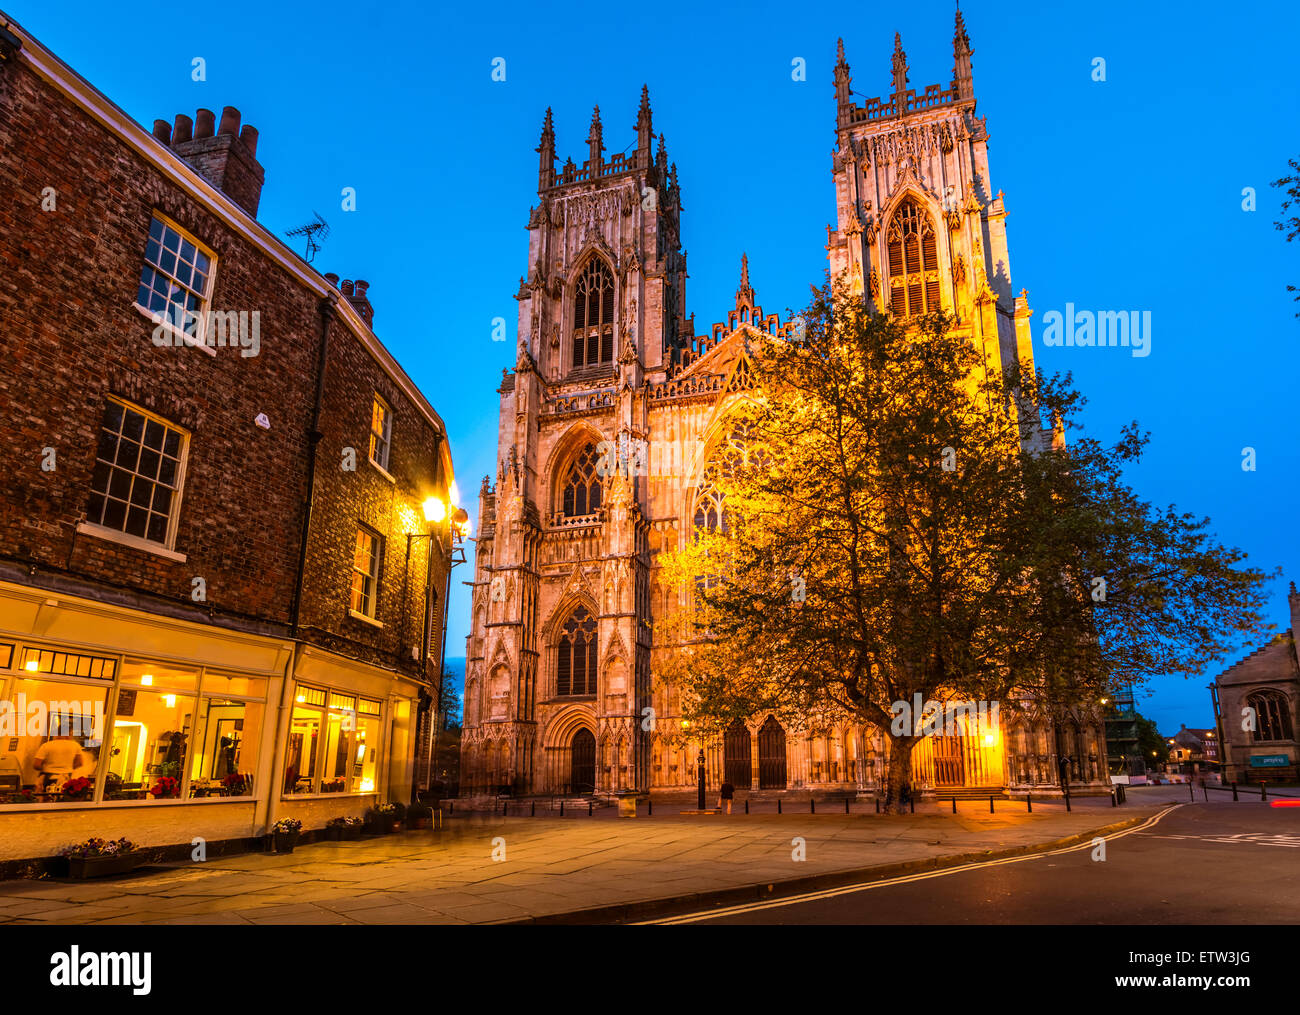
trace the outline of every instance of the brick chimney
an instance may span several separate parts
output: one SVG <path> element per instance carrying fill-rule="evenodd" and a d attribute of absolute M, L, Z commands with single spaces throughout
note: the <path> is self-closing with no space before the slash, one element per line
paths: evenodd
<path fill-rule="evenodd" d="M 240 111 L 229 105 L 223 109 L 219 125 L 212 110 L 199 109 L 194 119 L 184 114 L 177 114 L 173 130 L 162 120 L 155 121 L 153 135 L 168 146 L 206 180 L 256 218 L 265 171 L 255 157 L 259 132 L 249 124 L 242 127 Z"/>
<path fill-rule="evenodd" d="M 338 275 L 331 272 L 324 275 L 325 279 L 333 286 L 338 288 L 346 299 L 357 311 L 369 327 L 373 325 L 374 310 L 367 296 L 369 282 L 362 280 L 340 280 Z"/>

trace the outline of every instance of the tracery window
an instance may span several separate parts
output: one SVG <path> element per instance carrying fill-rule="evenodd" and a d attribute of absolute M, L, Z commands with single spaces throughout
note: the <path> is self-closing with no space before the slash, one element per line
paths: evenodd
<path fill-rule="evenodd" d="M 1248 696 L 1246 704 L 1255 711 L 1255 730 L 1253 736 L 1254 741 L 1268 741 L 1289 740 L 1293 738 L 1293 730 L 1289 706 L 1284 696 L 1276 691 L 1265 691 Z"/>
<path fill-rule="evenodd" d="M 891 218 L 886 234 L 890 288 L 890 312 L 899 317 L 908 317 L 940 310 L 940 285 L 935 232 L 930 218 L 915 201 L 907 200 L 898 207 Z"/>
<path fill-rule="evenodd" d="M 613 362 L 614 347 L 614 304 L 615 290 L 613 274 L 609 266 L 603 258 L 597 256 L 590 259 L 579 277 L 574 290 L 574 309 L 572 347 L 574 368 Z"/>
<path fill-rule="evenodd" d="M 602 500 L 602 479 L 597 470 L 600 455 L 594 442 L 588 442 L 569 466 L 563 490 L 562 512 L 565 517 L 575 517 L 593 514 L 599 510 Z"/>
<path fill-rule="evenodd" d="M 558 696 L 596 695 L 596 657 L 597 643 L 596 622 L 584 606 L 578 604 L 562 628 L 557 648 L 557 677 L 556 692 Z"/>

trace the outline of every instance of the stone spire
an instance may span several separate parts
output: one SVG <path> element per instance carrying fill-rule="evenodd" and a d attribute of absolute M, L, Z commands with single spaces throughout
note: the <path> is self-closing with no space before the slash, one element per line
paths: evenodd
<path fill-rule="evenodd" d="M 901 34 L 896 32 L 895 41 L 895 48 L 892 60 L 892 66 L 894 97 L 897 102 L 896 112 L 899 116 L 906 112 L 906 101 L 908 89 L 908 82 L 906 57 L 901 45 Z"/>
<path fill-rule="evenodd" d="M 738 310 L 743 307 L 754 308 L 754 291 L 750 284 L 747 254 L 742 253 L 742 258 L 740 284 L 736 292 L 736 306 Z"/>
<path fill-rule="evenodd" d="M 552 110 L 548 106 L 545 116 L 539 146 L 536 150 L 539 154 L 539 193 L 551 186 L 554 180 L 555 144 L 555 135 L 553 127 Z"/>
<path fill-rule="evenodd" d="M 658 146 L 655 161 L 655 165 L 662 180 L 666 180 L 667 172 L 667 157 L 665 137 L 661 131 L 658 140 Z"/>
<path fill-rule="evenodd" d="M 651 144 L 653 137 L 652 116 L 647 85 L 643 85 L 640 106 L 636 123 L 637 141 L 637 150 L 643 164 L 648 164 L 650 158 Z"/>
<path fill-rule="evenodd" d="M 959 98 L 973 98 L 973 83 L 970 42 L 966 32 L 963 16 L 958 5 L 956 13 L 954 41 L 954 75 L 952 86 Z"/>
<path fill-rule="evenodd" d="M 598 104 L 594 109 L 587 141 L 589 145 L 589 168 L 593 177 L 598 174 L 598 170 L 602 160 L 603 144 L 603 134 Z"/>
<path fill-rule="evenodd" d="M 847 125 L 848 109 L 852 105 L 850 69 L 845 57 L 843 41 L 841 37 L 837 42 L 837 60 L 834 71 L 834 79 L 835 93 L 838 111 L 838 125 L 842 127 Z"/>

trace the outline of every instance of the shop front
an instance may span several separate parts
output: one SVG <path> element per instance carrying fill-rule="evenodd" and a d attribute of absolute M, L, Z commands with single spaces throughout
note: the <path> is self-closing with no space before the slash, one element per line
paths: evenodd
<path fill-rule="evenodd" d="M 260 837 L 280 817 L 300 817 L 306 829 L 321 827 L 330 817 L 359 814 L 378 800 L 410 798 L 410 732 L 418 686 L 391 673 L 291 641 L 222 629 L 0 583 L 0 861 L 50 856 L 66 844 L 92 836 L 129 839 L 143 847 Z"/>

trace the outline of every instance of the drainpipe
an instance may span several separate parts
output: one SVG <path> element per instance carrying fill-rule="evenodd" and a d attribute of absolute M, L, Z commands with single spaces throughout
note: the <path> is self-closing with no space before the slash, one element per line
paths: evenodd
<path fill-rule="evenodd" d="M 291 613 L 292 635 L 296 640 L 299 633 L 302 592 L 305 575 L 305 566 L 314 498 L 317 451 L 319 443 L 323 437 L 320 427 L 328 350 L 328 334 L 333 319 L 335 298 L 332 293 L 323 297 L 318 304 L 321 318 L 318 350 L 315 399 L 310 430 L 308 434 L 307 487 L 306 505 L 301 532 L 299 557 Z"/>

